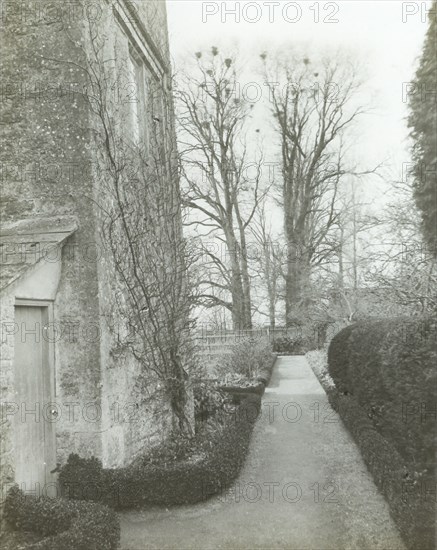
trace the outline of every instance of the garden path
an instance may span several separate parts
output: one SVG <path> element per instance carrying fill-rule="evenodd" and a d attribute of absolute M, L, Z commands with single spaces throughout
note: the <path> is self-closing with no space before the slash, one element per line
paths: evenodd
<path fill-rule="evenodd" d="M 226 492 L 203 503 L 166 509 L 158 508 L 121 513 L 122 548 L 127 550 L 164 549 L 198 550 L 211 549 L 236 549 L 355 550 L 396 550 L 404 548 L 385 501 L 376 488 L 355 444 L 336 413 L 331 410 L 326 394 L 303 356 L 279 357 L 275 365 L 271 382 L 264 395 L 260 416 L 255 426 L 249 454 L 244 468 L 237 482 Z"/>

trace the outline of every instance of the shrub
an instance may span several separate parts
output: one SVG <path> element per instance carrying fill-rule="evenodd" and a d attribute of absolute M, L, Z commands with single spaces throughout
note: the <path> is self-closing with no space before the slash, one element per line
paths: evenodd
<path fill-rule="evenodd" d="M 59 498 L 39 497 L 25 495 L 17 486 L 9 490 L 5 503 L 4 516 L 7 523 L 13 530 L 24 532 L 33 532 L 43 536 L 42 540 L 21 547 L 36 550 L 112 550 L 118 548 L 120 535 L 119 522 L 115 512 L 104 506 L 85 502 L 74 502 Z"/>
<path fill-rule="evenodd" d="M 265 385 L 263 381 L 260 380 L 253 383 L 248 384 L 243 382 L 239 384 L 238 382 L 233 384 L 219 386 L 222 391 L 232 395 L 240 395 L 242 396 L 250 394 L 254 394 L 262 396 L 265 390 Z"/>
<path fill-rule="evenodd" d="M 300 336 L 296 337 L 284 336 L 274 338 L 273 343 L 273 352 L 278 353 L 290 355 L 299 354 L 303 352 L 303 338 Z"/>
<path fill-rule="evenodd" d="M 200 423 L 204 422 L 213 417 L 221 421 L 223 416 L 222 413 L 224 410 L 228 399 L 225 393 L 219 389 L 215 383 L 203 380 L 198 380 L 193 385 L 194 407 L 194 413 L 196 425 L 197 427 Z"/>
<path fill-rule="evenodd" d="M 324 346 L 327 340 L 331 338 L 334 328 L 334 323 L 323 320 L 312 320 L 308 318 L 301 320 L 296 318 L 289 327 L 282 329 L 278 329 L 279 333 L 274 331 L 273 350 L 276 353 L 290 355 L 301 355 L 313 350 L 318 349 Z"/>
<path fill-rule="evenodd" d="M 119 509 L 155 504 L 164 505 L 192 503 L 204 500 L 226 488 L 237 476 L 244 462 L 248 449 L 253 426 L 260 409 L 260 397 L 250 394 L 242 399 L 238 406 L 231 409 L 223 426 L 211 432 L 197 434 L 189 452 L 176 457 L 172 454 L 158 449 L 145 456 L 128 467 L 119 469 L 104 469 L 98 460 L 80 458 L 76 455 L 70 455 L 67 463 L 60 471 L 59 479 L 65 496 L 72 499 L 85 499 L 104 503 Z M 157 454 L 161 459 L 156 460 Z"/>
<path fill-rule="evenodd" d="M 267 386 L 269 385 L 276 359 L 276 355 L 269 354 L 269 359 L 266 358 L 266 362 L 258 370 L 257 377 L 253 380 L 248 380 L 239 374 L 226 374 L 222 380 L 222 385 L 219 386 L 220 390 L 232 396 L 232 403 L 239 403 L 241 399 L 250 394 L 263 395 Z"/>
<path fill-rule="evenodd" d="M 218 377 L 223 379 L 230 374 L 237 374 L 249 380 L 255 379 L 272 361 L 272 349 L 270 343 L 265 337 L 257 340 L 250 338 L 245 338 L 242 340 L 232 345 L 231 353 L 225 354 L 221 358 L 215 369 Z"/>

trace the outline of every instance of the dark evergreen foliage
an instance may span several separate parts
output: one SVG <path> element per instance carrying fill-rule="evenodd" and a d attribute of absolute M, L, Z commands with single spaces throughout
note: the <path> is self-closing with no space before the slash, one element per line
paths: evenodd
<path fill-rule="evenodd" d="M 414 141 L 413 152 L 414 170 L 414 195 L 416 203 L 422 215 L 423 234 L 434 255 L 437 255 L 436 245 L 437 241 L 437 15 L 437 1 L 434 0 L 429 19 L 429 25 L 419 66 L 409 95 L 410 107 L 409 125 L 411 129 L 411 135 Z"/>
<path fill-rule="evenodd" d="M 31 550 L 114 550 L 119 547 L 120 531 L 119 521 L 115 512 L 107 507 L 88 502 L 77 502 L 59 498 L 41 497 L 26 495 L 17 487 L 13 487 L 9 491 L 5 502 L 4 515 L 7 524 L 12 530 L 24 533 L 34 533 L 41 536 L 41 540 L 26 544 L 20 544 L 20 548 Z"/>

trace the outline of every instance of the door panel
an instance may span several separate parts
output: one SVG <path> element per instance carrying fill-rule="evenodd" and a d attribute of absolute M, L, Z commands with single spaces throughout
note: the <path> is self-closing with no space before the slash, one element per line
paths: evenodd
<path fill-rule="evenodd" d="M 18 330 L 15 335 L 15 355 L 14 364 L 16 399 L 19 409 L 15 417 L 15 461 L 16 471 L 15 480 L 24 491 L 35 491 L 45 493 L 47 484 L 53 481 L 53 475 L 49 473 L 56 467 L 54 436 L 55 423 L 51 422 L 49 403 L 53 402 L 52 393 L 52 379 L 49 350 L 49 343 L 45 337 L 45 328 L 49 323 L 48 307 L 26 306 L 15 306 L 15 320 L 18 326 Z"/>

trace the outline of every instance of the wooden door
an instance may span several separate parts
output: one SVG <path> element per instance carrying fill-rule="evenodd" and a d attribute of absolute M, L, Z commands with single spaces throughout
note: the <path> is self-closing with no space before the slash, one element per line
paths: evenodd
<path fill-rule="evenodd" d="M 19 409 L 15 415 L 15 480 L 23 491 L 44 494 L 53 493 L 54 476 L 50 472 L 56 468 L 55 437 L 55 424 L 56 418 L 51 415 L 53 399 L 53 381 L 50 351 L 51 346 L 47 336 L 49 317 L 49 306 L 15 305 L 15 321 L 18 327 L 15 336 L 15 353 L 14 364 L 16 399 Z"/>

